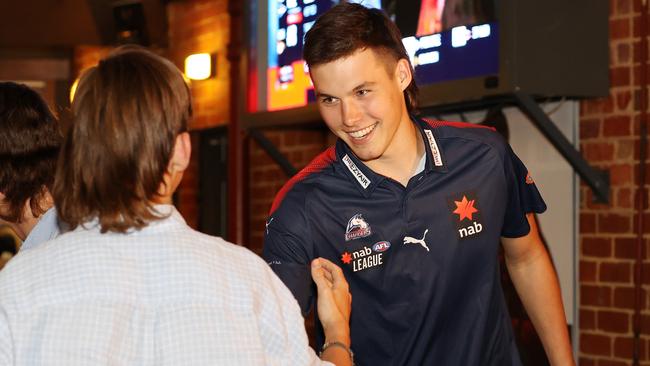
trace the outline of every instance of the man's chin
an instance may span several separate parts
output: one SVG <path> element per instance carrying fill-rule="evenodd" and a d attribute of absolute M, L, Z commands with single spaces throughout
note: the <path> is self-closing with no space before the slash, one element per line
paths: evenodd
<path fill-rule="evenodd" d="M 380 154 L 375 153 L 371 151 L 358 150 L 352 149 L 353 152 L 358 159 L 365 163 L 378 159 L 380 156 Z"/>

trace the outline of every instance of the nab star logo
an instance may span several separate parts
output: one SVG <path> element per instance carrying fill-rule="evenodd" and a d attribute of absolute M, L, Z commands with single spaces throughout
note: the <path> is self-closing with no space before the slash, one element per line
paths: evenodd
<path fill-rule="evenodd" d="M 474 206 L 476 200 L 468 200 L 464 194 L 461 201 L 454 201 L 457 209 L 452 212 L 459 215 L 459 221 L 466 219 L 473 220 L 472 215 L 478 211 Z"/>
<path fill-rule="evenodd" d="M 349 264 L 352 260 L 352 255 L 350 253 L 346 252 L 344 252 L 341 257 L 342 262 L 345 264 Z"/>
<path fill-rule="evenodd" d="M 475 236 L 483 231 L 483 225 L 481 222 L 481 215 L 478 203 L 477 195 L 471 191 L 457 193 L 447 198 L 448 203 L 455 225 L 456 225 L 459 239 L 464 239 Z"/>
<path fill-rule="evenodd" d="M 532 177 L 528 171 L 525 179 L 526 184 L 534 184 L 534 181 Z"/>

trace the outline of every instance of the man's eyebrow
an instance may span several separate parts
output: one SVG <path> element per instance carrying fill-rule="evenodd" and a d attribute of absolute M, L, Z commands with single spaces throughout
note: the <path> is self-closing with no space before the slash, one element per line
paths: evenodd
<path fill-rule="evenodd" d="M 319 98 L 333 98 L 333 96 L 326 93 L 318 92 L 316 92 L 316 97 Z"/>
<path fill-rule="evenodd" d="M 373 86 L 377 84 L 378 83 L 370 81 L 368 82 L 364 82 L 358 85 L 352 89 L 352 93 L 353 92 Z M 317 98 L 337 98 L 333 96 L 326 93 L 316 91 L 315 94 Z"/>
<path fill-rule="evenodd" d="M 375 82 L 364 82 L 354 88 L 353 91 L 357 91 L 361 89 L 367 88 L 375 85 L 377 83 Z"/>

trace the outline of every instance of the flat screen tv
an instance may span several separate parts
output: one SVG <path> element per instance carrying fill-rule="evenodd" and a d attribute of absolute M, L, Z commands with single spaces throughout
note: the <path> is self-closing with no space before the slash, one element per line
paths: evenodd
<path fill-rule="evenodd" d="M 364 6 L 382 9 L 398 25 L 403 37 L 403 41 L 415 70 L 415 77 L 421 90 L 420 105 L 425 107 L 481 101 L 522 91 L 538 97 L 585 97 L 606 95 L 608 90 L 607 2 L 601 1 L 579 0 L 548 0 L 543 2 L 511 0 L 356 0 Z M 300 123 L 318 119 L 309 72 L 302 58 L 303 38 L 318 17 L 340 1 L 333 0 L 250 0 L 247 9 L 247 62 L 245 123 L 256 125 Z"/>

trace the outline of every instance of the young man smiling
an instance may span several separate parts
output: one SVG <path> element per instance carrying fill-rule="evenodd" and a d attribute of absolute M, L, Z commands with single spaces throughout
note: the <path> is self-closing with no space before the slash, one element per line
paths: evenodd
<path fill-rule="evenodd" d="M 342 265 L 354 299 L 351 320 L 352 345 L 358 365 L 520 365 L 519 359 L 500 285 L 497 254 L 499 245 L 503 242 L 508 269 L 553 365 L 569 365 L 573 363 L 558 283 L 551 262 L 537 231 L 534 216 L 547 208 L 522 162 L 493 130 L 466 124 L 423 120 L 414 116 L 417 93 L 413 71 L 396 26 L 382 12 L 354 4 L 337 5 L 319 19 L 305 37 L 305 59 L 310 68 L 321 116 L 338 139 L 336 146 L 327 150 L 284 186 L 274 201 L 266 231 L 264 253 L 272 268 L 290 288 L 306 314 L 316 296 L 307 271 L 312 258 L 325 257 Z"/>

